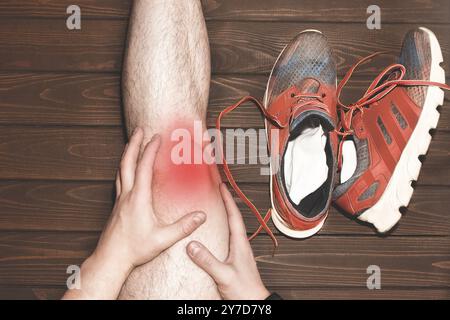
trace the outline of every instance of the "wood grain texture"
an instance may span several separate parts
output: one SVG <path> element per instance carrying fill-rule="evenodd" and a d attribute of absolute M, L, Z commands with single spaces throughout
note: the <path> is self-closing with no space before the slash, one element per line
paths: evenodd
<path fill-rule="evenodd" d="M 393 62 L 399 51 L 404 34 L 410 29 L 418 26 L 410 24 L 397 24 L 378 30 L 368 30 L 365 25 L 350 23 L 346 23 L 337 28 L 332 23 L 324 23 L 319 26 L 313 23 L 281 22 L 270 23 L 270 29 L 264 22 L 218 21 L 209 21 L 207 24 L 211 49 L 213 73 L 229 74 L 246 73 L 268 74 L 281 50 L 296 34 L 305 29 L 318 28 L 327 36 L 335 54 L 338 70 L 341 75 L 361 57 L 375 52 L 389 50 L 393 52 L 362 66 L 356 73 L 361 74 L 374 74 L 389 63 Z M 82 31 L 67 31 L 64 21 L 40 19 L 2 19 L 0 23 L 0 57 L 0 70 L 99 72 L 120 72 L 124 50 L 127 21 L 117 20 L 88 20 L 83 23 Z M 435 32 L 441 44 L 445 61 L 450 61 L 449 38 L 450 26 L 435 24 L 427 26 Z"/>
<path fill-rule="evenodd" d="M 335 24 L 324 23 L 319 25 L 308 23 L 298 23 L 276 22 L 270 23 L 270 29 L 265 22 L 212 22 L 208 24 L 211 46 L 213 71 L 217 73 L 249 73 L 268 74 L 271 70 L 276 59 L 286 44 L 300 32 L 306 29 L 318 29 L 325 34 L 333 50 L 339 74 L 343 74 L 360 58 L 378 51 L 390 51 L 390 53 L 373 60 L 373 62 L 361 66 L 354 74 L 369 74 L 378 73 L 382 67 L 394 62 L 400 51 L 402 40 L 407 31 L 418 26 L 409 24 L 391 25 L 380 30 L 368 30 L 365 25 L 348 23 L 340 25 L 337 29 Z M 431 30 L 437 35 L 443 50 L 444 61 L 449 61 L 449 30 L 447 25 L 430 25 Z"/>
<path fill-rule="evenodd" d="M 59 299 L 65 290 L 66 269 L 69 264 L 79 264 L 92 252 L 113 205 L 113 180 L 125 140 L 122 124 L 120 86 L 120 75 L 131 0 L 79 0 L 76 4 L 82 8 L 82 31 L 67 31 L 65 23 L 67 6 L 74 3 L 68 0 L 24 1 L 4 0 L 0 2 L 0 157 L 0 299 Z M 281 247 L 272 255 L 272 241 L 263 233 L 252 243 L 265 284 L 287 299 L 450 299 L 450 215 L 446 214 L 450 205 L 450 113 L 449 109 L 450 93 L 446 93 L 446 103 L 440 108 L 441 118 L 410 204 L 399 224 L 389 236 L 377 236 L 372 228 L 350 220 L 333 208 L 323 228 L 316 237 L 300 241 L 285 238 L 277 232 Z M 262 98 L 269 72 L 278 54 L 294 35 L 304 29 L 320 29 L 328 38 L 334 50 L 340 77 L 358 58 L 379 50 L 393 50 L 389 54 L 363 66 L 344 92 L 344 101 L 355 101 L 381 68 L 392 61 L 399 50 L 404 33 L 410 28 L 425 25 L 436 33 L 442 47 L 447 72 L 450 55 L 450 2 L 446 0 L 381 0 L 376 2 L 381 8 L 382 30 L 366 29 L 367 7 L 372 0 L 350 0 L 335 2 L 324 0 L 202 0 L 212 51 L 212 78 L 207 124 L 212 127 L 219 112 L 247 94 Z M 247 195 L 263 211 L 270 207 L 268 177 L 260 175 L 260 164 L 232 166 L 232 172 Z M 262 128 L 262 117 L 254 107 L 244 106 L 229 115 L 223 122 L 223 128 Z M 367 268 L 370 264 L 380 265 L 382 273 L 382 290 L 366 290 Z M 242 201 L 235 197 L 249 232 L 257 227 L 256 221 Z"/>
<path fill-rule="evenodd" d="M 272 241 L 267 237 L 262 236 L 255 239 L 252 244 L 263 280 L 268 286 L 290 288 L 321 287 L 326 288 L 336 286 L 351 288 L 365 288 L 367 277 L 366 269 L 370 265 L 379 265 L 382 271 L 382 286 L 422 287 L 449 287 L 450 267 L 449 237 L 396 237 L 395 240 L 370 237 L 316 237 L 302 241 L 296 241 L 280 237 L 280 246 L 275 256 L 272 256 Z M 2 252 L 2 262 L 0 266 L 0 286 L 60 286 L 65 284 L 67 265 L 79 264 L 92 252 L 99 237 L 99 233 L 31 232 L 24 233 L 10 232 L 1 232 L 0 237 L 0 248 Z"/>
<path fill-rule="evenodd" d="M 325 288 L 304 288 L 298 289 L 294 288 L 290 289 L 283 288 L 269 287 L 269 291 L 278 293 L 286 300 L 318 300 L 331 299 L 335 300 L 352 299 L 404 299 L 425 300 L 450 299 L 450 288 L 388 288 L 384 287 L 380 290 L 373 290 L 354 288 L 331 287 Z M 0 299 L 17 300 L 56 300 L 61 298 L 66 290 L 64 286 L 56 287 L 0 287 Z"/>
<path fill-rule="evenodd" d="M 244 1 L 236 0 L 201 0 L 206 20 L 247 20 L 280 21 L 341 22 L 365 22 L 368 16 L 366 12 L 368 6 L 374 3 L 370 0 L 364 0 L 342 1 L 335 4 L 325 0 L 304 0 L 300 3 L 296 0 L 248 0 Z M 382 23 L 397 23 L 401 22 L 408 23 L 412 21 L 419 23 L 448 23 L 450 16 L 450 9 L 449 2 L 445 0 L 415 0 L 409 1 L 407 7 L 403 0 L 379 0 L 376 4 L 380 7 L 382 15 Z M 14 0 L 3 0 L 0 4 L 0 17 L 5 18 L 20 17 L 18 18 L 30 17 L 66 19 L 66 7 L 74 3 L 70 0 L 65 0 L 38 2 L 34 0 L 23 0 L 19 2 Z M 81 9 L 83 19 L 127 19 L 129 14 L 132 0 L 78 0 L 77 4 Z"/>
<path fill-rule="evenodd" d="M 120 87 L 120 76 L 111 74 L 55 73 L 8 73 L 2 72 L 0 76 L 0 124 L 37 125 L 59 125 L 96 126 L 122 126 L 123 120 L 122 113 Z M 267 77 L 262 75 L 230 75 L 220 76 L 216 75 L 212 77 L 210 89 L 210 98 L 207 119 L 207 126 L 215 126 L 215 122 L 218 115 L 225 107 L 235 103 L 246 95 L 252 95 L 262 100 L 266 85 Z M 250 105 L 244 105 L 231 113 L 223 119 L 222 127 L 262 128 L 264 124 L 262 117 L 257 108 Z M 343 101 L 349 103 L 357 100 L 364 92 L 372 80 L 370 77 L 355 77 L 345 88 L 342 95 Z M 439 130 L 450 131 L 450 92 L 446 92 L 446 101 L 441 110 L 441 116 L 439 124 Z"/>
<path fill-rule="evenodd" d="M 274 21 L 291 21 L 332 22 L 360 22 L 365 25 L 368 15 L 366 11 L 369 6 L 375 4 L 381 8 L 381 23 L 409 23 L 413 22 L 418 23 L 448 23 L 450 16 L 450 3 L 445 0 L 418 0 L 408 1 L 407 6 L 403 0 L 382 0 L 375 3 L 371 0 L 359 0 L 332 2 L 324 0 L 275 0 L 202 0 L 206 19 L 219 20 Z"/>
<path fill-rule="evenodd" d="M 52 18 L 64 20 L 68 17 L 66 10 L 68 6 L 75 4 L 79 6 L 81 10 L 82 19 L 128 19 L 129 13 L 131 6 L 132 0 L 77 0 L 76 2 L 69 0 L 48 0 L 44 1 L 26 0 L 17 1 L 13 0 L 2 0 L 0 3 L 0 17 L 5 18 L 24 18 L 28 17 L 47 18 Z"/>
<path fill-rule="evenodd" d="M 36 287 L 9 287 L 0 286 L 0 300 L 60 300 L 66 291 L 66 287 L 62 286 L 50 288 Z"/>
<path fill-rule="evenodd" d="M 120 91 L 120 76 L 108 74 L 81 74 L 65 73 L 61 74 L 39 73 L 0 73 L 0 123 L 10 125 L 14 124 L 51 125 L 65 125 L 122 126 L 122 115 Z"/>
<path fill-rule="evenodd" d="M 0 24 L 0 41 L 2 45 L 0 49 L 1 62 L 0 69 L 17 70 L 86 71 L 92 72 L 99 71 L 117 71 L 121 70 L 122 56 L 124 48 L 127 25 L 127 21 L 101 20 L 89 20 L 83 22 L 82 30 L 68 30 L 64 20 L 29 19 L 1 19 Z"/>
<path fill-rule="evenodd" d="M 448 249 L 450 242 L 450 237 L 427 238 L 427 237 L 398 238 L 394 241 L 388 238 L 330 237 L 314 237 L 305 241 L 296 241 L 281 237 L 279 249 L 273 257 L 271 253 L 272 244 L 268 237 L 260 237 L 255 242 L 254 251 L 261 275 L 266 283 L 277 287 L 330 286 L 352 287 L 366 288 L 367 270 L 368 265 L 376 265 L 380 267 L 382 274 L 382 285 L 389 286 L 442 286 L 449 287 L 450 275 L 450 253 Z"/>
<path fill-rule="evenodd" d="M 326 299 L 341 300 L 363 300 L 367 299 L 384 300 L 388 299 L 401 300 L 411 299 L 414 300 L 425 300 L 450 299 L 450 288 L 410 288 L 406 289 L 398 288 L 387 288 L 382 286 L 381 290 L 356 289 L 354 288 L 348 289 L 339 287 L 335 288 L 330 287 L 326 289 L 317 288 L 297 289 L 293 289 L 273 288 L 272 290 L 280 294 L 284 299 L 299 300 L 322 300 Z M 37 297 L 42 296 L 57 297 L 59 296 L 52 291 L 42 290 L 36 289 L 35 294 Z"/>
<path fill-rule="evenodd" d="M 124 136 L 121 128 L 103 128 L 100 133 L 97 128 L 89 128 L 85 129 L 60 127 L 51 128 L 15 127 L 0 127 L 0 176 L 4 179 L 13 179 L 21 177 L 23 179 L 39 179 L 72 180 L 68 177 L 73 174 L 73 179 L 78 180 L 91 177 L 95 179 L 109 177 L 110 181 L 115 175 L 124 145 Z"/>
<path fill-rule="evenodd" d="M 124 137 L 123 128 L 117 127 L 103 127 L 99 128 L 91 127 L 82 128 L 78 127 L 55 127 L 8 126 L 0 128 L 0 179 L 61 180 L 71 180 L 110 181 L 114 179 L 124 145 Z M 437 131 L 432 141 L 419 178 L 419 184 L 434 185 L 449 185 L 450 177 L 449 163 L 448 159 L 450 147 L 449 133 Z M 245 165 L 237 164 L 229 165 L 237 182 L 262 183 L 268 183 L 269 176 L 261 174 L 262 163 L 255 156 L 248 157 L 248 143 L 245 158 L 234 158 L 243 161 Z M 259 147 L 258 154 L 263 156 L 267 153 L 265 140 L 258 140 Z M 235 145 L 241 145 L 242 141 L 235 140 Z"/>
<path fill-rule="evenodd" d="M 7 231 L 25 231 L 29 230 L 42 231 L 101 231 L 107 220 L 113 207 L 114 191 L 114 184 L 110 182 L 24 181 L 0 181 L 0 230 Z M 443 214 L 450 205 L 450 187 L 417 186 L 410 204 L 401 221 L 390 236 L 394 237 L 406 235 L 433 236 L 450 234 L 450 216 Z M 333 208 L 322 230 L 319 235 L 376 235 L 373 228 L 351 220 Z M 241 184 L 241 188 L 244 192 L 263 213 L 270 207 L 269 186 L 258 184 Z M 242 212 L 248 232 L 253 232 L 258 226 L 258 222 L 245 204 L 235 195 L 235 200 Z M 276 234 L 280 233 L 271 225 Z"/>

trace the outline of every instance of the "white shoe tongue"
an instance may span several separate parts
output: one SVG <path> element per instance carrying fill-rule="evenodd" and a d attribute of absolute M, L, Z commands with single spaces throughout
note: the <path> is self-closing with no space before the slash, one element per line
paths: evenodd
<path fill-rule="evenodd" d="M 316 127 L 304 129 L 298 137 L 288 143 L 287 150 L 284 159 L 284 172 L 285 184 L 291 201 L 298 205 L 304 198 L 315 191 L 327 180 L 328 174 L 327 158 L 325 149 L 327 138 L 321 125 Z"/>

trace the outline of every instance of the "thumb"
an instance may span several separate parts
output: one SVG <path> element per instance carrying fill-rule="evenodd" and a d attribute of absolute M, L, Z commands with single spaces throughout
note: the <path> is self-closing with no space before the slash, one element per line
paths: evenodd
<path fill-rule="evenodd" d="M 185 238 L 191 234 L 201 225 L 206 221 L 206 214 L 200 211 L 198 212 L 193 212 L 185 215 L 175 222 L 162 228 L 160 232 L 160 239 L 163 239 L 163 242 L 161 250 L 165 250 L 173 245 L 177 242 Z"/>
<path fill-rule="evenodd" d="M 222 284 L 226 282 L 227 276 L 229 272 L 229 267 L 225 264 L 219 261 L 209 250 L 200 243 L 196 241 L 193 241 L 188 244 L 187 248 L 187 252 L 189 256 L 197 266 L 198 266 L 211 276 L 217 284 Z"/>

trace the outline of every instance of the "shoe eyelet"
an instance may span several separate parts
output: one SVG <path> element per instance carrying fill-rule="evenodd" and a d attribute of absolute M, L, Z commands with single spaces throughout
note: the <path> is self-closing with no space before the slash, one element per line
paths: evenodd
<path fill-rule="evenodd" d="M 324 93 L 322 93 L 322 98 L 325 98 L 326 96 L 326 94 Z"/>
<path fill-rule="evenodd" d="M 294 98 L 295 97 L 295 93 L 291 93 L 291 98 Z"/>

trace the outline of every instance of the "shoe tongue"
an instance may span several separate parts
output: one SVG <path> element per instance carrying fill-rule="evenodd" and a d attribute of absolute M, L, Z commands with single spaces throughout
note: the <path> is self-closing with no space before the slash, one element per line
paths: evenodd
<path fill-rule="evenodd" d="M 291 126 L 291 131 L 297 131 L 294 133 L 298 134 L 299 127 L 312 126 L 317 126 L 321 124 L 326 128 L 330 130 L 334 128 L 333 120 L 327 112 L 322 109 L 318 108 L 316 109 L 310 110 L 303 112 L 296 116 Z M 313 94 L 318 92 L 320 85 L 319 81 L 315 79 L 311 78 L 306 78 L 299 82 L 296 86 L 298 90 L 301 94 Z M 312 102 L 316 99 L 311 98 Z M 309 99 L 308 97 L 303 99 Z M 315 105 L 310 105 L 313 107 Z"/>
<path fill-rule="evenodd" d="M 316 79 L 310 78 L 306 78 L 296 85 L 296 86 L 301 93 L 317 93 L 319 88 L 320 84 Z"/>

